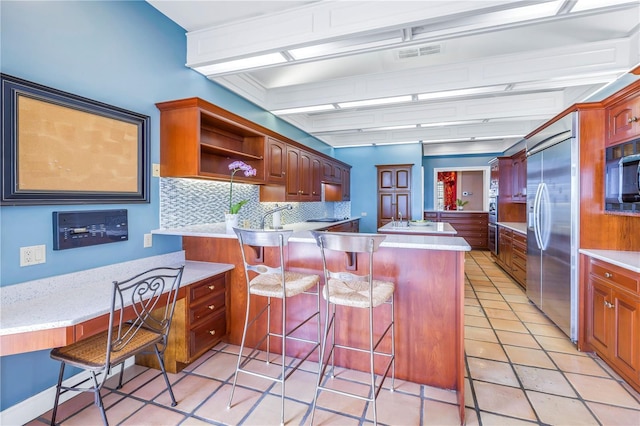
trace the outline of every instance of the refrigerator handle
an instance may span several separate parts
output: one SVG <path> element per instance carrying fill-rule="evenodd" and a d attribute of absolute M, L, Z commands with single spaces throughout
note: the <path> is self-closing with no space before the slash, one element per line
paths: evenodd
<path fill-rule="evenodd" d="M 543 183 L 539 183 L 537 187 L 533 205 L 533 229 L 537 247 L 538 249 L 542 249 L 542 243 L 540 233 L 540 200 L 542 188 Z"/>
<path fill-rule="evenodd" d="M 546 250 L 548 246 L 551 232 L 551 222 L 550 218 L 551 214 L 550 206 L 551 204 L 548 187 L 545 182 L 541 183 L 540 199 L 539 203 L 540 217 L 540 246 L 541 250 Z"/>

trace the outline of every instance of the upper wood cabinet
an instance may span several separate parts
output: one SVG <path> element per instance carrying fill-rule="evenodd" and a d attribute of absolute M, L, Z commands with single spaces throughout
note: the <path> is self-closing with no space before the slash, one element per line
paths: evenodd
<path fill-rule="evenodd" d="M 606 144 L 607 146 L 630 140 L 634 138 L 640 137 L 640 94 L 636 94 L 635 96 L 617 103 L 606 108 Z"/>
<path fill-rule="evenodd" d="M 381 191 L 394 191 L 398 190 L 407 191 L 411 191 L 411 169 L 412 165 L 400 165 L 396 166 L 378 166 L 378 189 Z"/>
<path fill-rule="evenodd" d="M 286 165 L 287 169 L 286 178 L 286 197 L 285 201 L 312 201 L 312 164 L 311 154 L 298 148 L 288 145 L 286 149 Z"/>
<path fill-rule="evenodd" d="M 198 98 L 187 99 L 155 104 L 161 112 L 160 135 L 161 176 L 174 177 L 195 177 L 228 180 L 230 178 L 229 163 L 240 159 L 258 171 L 256 177 L 246 177 L 239 173 L 233 178 L 239 182 L 254 183 L 264 183 L 265 179 L 264 155 L 265 151 L 265 135 L 253 128 L 253 123 Z"/>
<path fill-rule="evenodd" d="M 379 228 L 392 221 L 397 220 L 401 217 L 404 219 L 411 219 L 411 164 L 401 164 L 397 165 L 377 165 L 377 193 L 378 203 L 377 216 L 378 214 L 377 224 Z"/>
<path fill-rule="evenodd" d="M 511 195 L 512 202 L 521 203 L 526 203 L 526 190 L 527 182 L 526 159 L 525 151 L 523 150 L 511 157 Z"/>
<path fill-rule="evenodd" d="M 284 185 L 286 181 L 286 143 L 270 137 L 267 137 L 266 158 L 266 181 L 270 184 L 280 184 Z"/>
<path fill-rule="evenodd" d="M 350 200 L 350 166 L 311 149 L 305 148 L 298 143 L 199 98 L 191 98 L 155 104 L 161 112 L 161 177 L 193 177 L 229 181 L 230 177 L 229 164 L 239 159 L 257 169 L 256 177 L 246 177 L 241 173 L 234 175 L 234 181 L 262 185 L 260 191 L 261 201 L 279 202 L 284 201 L 322 201 L 323 181 L 335 185 L 330 190 L 326 201 Z"/>

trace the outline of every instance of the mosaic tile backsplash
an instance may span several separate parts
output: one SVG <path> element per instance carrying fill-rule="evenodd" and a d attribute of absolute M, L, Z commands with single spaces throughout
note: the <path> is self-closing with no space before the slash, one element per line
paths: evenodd
<path fill-rule="evenodd" d="M 199 224 L 224 222 L 224 214 L 229 208 L 230 183 L 194 179 L 178 178 L 160 178 L 160 229 L 167 229 Z M 241 200 L 249 200 L 239 211 L 239 225 L 247 227 L 258 228 L 263 214 L 277 205 L 291 204 L 294 209 L 282 211 L 281 224 L 300 222 L 310 219 L 325 217 L 350 217 L 350 202 L 303 202 L 273 203 L 259 202 L 259 186 L 255 185 L 233 183 L 233 202 L 237 204 Z M 272 215 L 268 215 L 266 222 L 267 227 L 272 224 Z"/>

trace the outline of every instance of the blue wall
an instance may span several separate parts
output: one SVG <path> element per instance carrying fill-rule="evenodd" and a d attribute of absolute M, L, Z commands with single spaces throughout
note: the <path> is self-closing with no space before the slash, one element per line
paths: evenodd
<path fill-rule="evenodd" d="M 335 149 L 335 157 L 342 161 L 352 165 L 351 176 L 351 212 L 354 217 L 360 216 L 362 212 L 367 212 L 367 217 L 361 217 L 360 224 L 360 232 L 377 232 L 377 172 L 376 165 L 400 164 L 413 164 L 412 173 L 412 219 L 422 219 L 421 192 L 421 177 L 422 145 L 416 144 L 376 146 L 368 147 Z"/>
<path fill-rule="evenodd" d="M 434 188 L 433 169 L 438 168 L 477 167 L 487 167 L 490 160 L 498 156 L 503 155 L 501 152 L 489 155 L 465 155 L 422 157 L 422 164 L 424 168 L 424 210 L 433 210 Z"/>
<path fill-rule="evenodd" d="M 330 153 L 330 147 L 185 67 L 186 55 L 185 31 L 144 1 L 81 1 L 31 2 L 2 0 L 0 4 L 0 42 L 1 72 L 146 115 L 151 116 L 151 162 L 159 163 L 159 114 L 154 104 L 161 101 L 198 96 L 325 153 Z M 152 248 L 143 249 L 143 234 L 159 227 L 159 186 L 157 178 L 151 178 L 151 204 L 0 207 L 0 286 L 181 250 L 181 238 L 168 236 L 154 236 Z M 129 217 L 129 241 L 64 251 L 52 251 L 51 213 L 55 211 L 84 210 L 104 208 L 127 208 Z M 55 384 L 59 365 L 49 359 L 48 351 L 0 357 L 0 411 L 5 409 Z M 45 244 L 47 248 L 45 264 L 20 268 L 18 247 Z"/>

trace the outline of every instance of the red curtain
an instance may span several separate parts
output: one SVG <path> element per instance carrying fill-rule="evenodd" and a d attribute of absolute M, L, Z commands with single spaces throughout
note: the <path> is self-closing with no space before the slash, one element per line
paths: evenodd
<path fill-rule="evenodd" d="M 443 182 L 444 194 L 444 210 L 456 210 L 457 186 L 457 173 L 454 171 L 450 172 L 438 172 L 438 181 Z"/>

